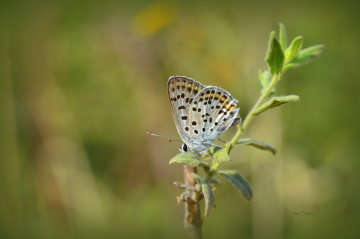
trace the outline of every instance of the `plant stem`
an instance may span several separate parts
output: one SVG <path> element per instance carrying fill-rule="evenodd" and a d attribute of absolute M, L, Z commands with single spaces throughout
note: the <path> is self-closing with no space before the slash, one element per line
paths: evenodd
<path fill-rule="evenodd" d="M 269 84 L 266 89 L 255 104 L 246 117 L 241 127 L 240 125 L 238 128 L 239 129 L 237 133 L 231 141 L 233 146 L 234 146 L 248 127 L 254 118 L 253 110 L 254 112 L 259 106 L 263 104 L 265 100 L 268 96 L 270 92 L 274 87 L 276 84 L 280 79 L 280 74 L 274 74 L 273 78 Z"/>
<path fill-rule="evenodd" d="M 280 80 L 281 74 L 274 74 L 274 75 L 271 81 L 264 92 L 262 94 L 252 108 L 245 118 L 245 119 L 242 125 L 238 125 L 238 130 L 237 132 L 231 141 L 230 141 L 233 147 L 234 145 L 235 145 L 242 135 L 246 130 L 254 118 L 256 116 L 252 113 L 261 105 L 262 105 L 268 96 L 270 92 L 274 87 L 279 80 Z M 216 162 L 215 162 L 212 168 L 212 171 L 216 171 L 222 164 L 222 162 L 218 161 Z M 232 148 L 232 147 L 231 147 L 229 151 L 230 152 Z"/>
<path fill-rule="evenodd" d="M 189 239 L 201 239 L 202 237 L 201 226 L 202 228 L 202 220 L 200 212 L 200 207 L 199 203 L 195 203 L 190 197 L 185 203 L 185 207 L 184 226 L 187 231 Z M 196 183 L 194 177 L 193 179 L 192 173 L 196 173 L 198 169 L 187 166 L 184 166 L 184 183 L 193 186 L 195 186 Z M 188 190 L 185 191 L 190 195 L 194 192 Z"/>

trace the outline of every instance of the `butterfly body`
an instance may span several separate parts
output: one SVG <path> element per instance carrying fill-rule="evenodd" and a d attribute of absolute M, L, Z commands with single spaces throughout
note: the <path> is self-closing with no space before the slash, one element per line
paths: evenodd
<path fill-rule="evenodd" d="M 220 87 L 212 86 L 206 86 L 190 78 L 183 76 L 171 76 L 168 81 L 168 94 L 174 120 L 179 134 L 184 143 L 180 149 L 183 153 L 189 151 L 203 153 L 210 147 L 217 138 L 231 127 L 240 123 L 240 118 L 237 118 L 239 110 L 237 107 L 237 100 L 228 92 Z"/>

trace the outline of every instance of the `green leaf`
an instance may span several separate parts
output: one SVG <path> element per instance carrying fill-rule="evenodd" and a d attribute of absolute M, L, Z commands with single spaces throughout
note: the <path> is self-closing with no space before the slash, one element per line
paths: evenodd
<path fill-rule="evenodd" d="M 324 48 L 324 45 L 317 45 L 301 50 L 297 56 L 293 59 L 285 64 L 284 69 L 284 71 L 288 69 L 297 67 L 303 65 L 307 64 L 317 58 L 322 52 Z"/>
<path fill-rule="evenodd" d="M 195 191 L 196 189 L 194 186 L 190 185 L 175 181 L 174 184 L 180 189 L 185 189 Z"/>
<path fill-rule="evenodd" d="M 217 185 L 221 184 L 221 182 L 215 178 L 213 177 L 212 177 L 209 182 L 211 184 Z"/>
<path fill-rule="evenodd" d="M 275 36 L 275 31 L 271 32 L 269 41 L 268 46 L 268 50 L 266 55 L 265 60 L 268 64 L 272 75 L 276 74 L 280 74 L 282 70 L 284 59 L 284 54 L 282 50 L 279 42 Z"/>
<path fill-rule="evenodd" d="M 229 155 L 228 154 L 231 146 L 231 142 L 227 142 L 229 143 L 225 144 L 223 148 L 219 147 L 214 147 L 213 150 L 212 154 L 215 160 L 222 162 L 230 161 Z"/>
<path fill-rule="evenodd" d="M 215 196 L 213 192 L 212 187 L 210 184 L 205 183 L 203 184 L 202 185 L 202 192 L 204 197 L 205 203 L 205 212 L 204 216 L 209 216 L 211 210 L 214 208 L 215 204 Z"/>
<path fill-rule="evenodd" d="M 291 42 L 290 46 L 286 49 L 285 54 L 285 62 L 287 62 L 295 58 L 299 53 L 302 47 L 303 38 L 302 36 L 298 36 Z"/>
<path fill-rule="evenodd" d="M 286 31 L 285 26 L 283 23 L 279 23 L 280 31 L 279 35 L 279 39 L 281 47 L 281 48 L 284 52 L 287 47 L 287 35 Z"/>
<path fill-rule="evenodd" d="M 256 116 L 269 109 L 286 103 L 291 102 L 295 102 L 300 100 L 300 97 L 296 95 L 290 95 L 286 96 L 279 96 L 271 98 L 271 99 L 260 106 L 256 109 L 254 110 L 252 114 Z"/>
<path fill-rule="evenodd" d="M 234 170 L 222 170 L 217 172 L 217 174 L 218 174 L 229 180 L 233 185 L 234 187 L 238 189 L 241 194 L 248 200 L 251 200 L 253 195 L 253 192 L 250 184 L 238 171 Z"/>
<path fill-rule="evenodd" d="M 260 149 L 265 150 L 267 150 L 273 153 L 273 155 L 275 155 L 277 151 L 276 148 L 266 143 L 259 141 L 247 138 L 243 138 L 236 142 L 237 143 L 233 146 L 238 147 L 248 145 L 253 146 Z"/>
<path fill-rule="evenodd" d="M 263 94 L 266 90 L 266 89 L 270 82 L 272 78 L 270 72 L 266 70 L 260 69 L 258 74 L 262 87 L 261 93 Z M 274 88 L 270 91 L 268 96 L 269 96 L 275 93 L 275 88 L 273 87 Z"/>
<path fill-rule="evenodd" d="M 195 180 L 197 184 L 201 184 L 201 179 L 199 175 L 195 173 L 192 173 L 192 175 Z"/>
<path fill-rule="evenodd" d="M 180 153 L 170 160 L 169 163 L 170 165 L 174 163 L 177 163 L 189 166 L 190 167 L 197 167 L 205 165 L 207 165 L 206 163 L 198 159 L 194 156 L 193 157 L 193 153 Z"/>
<path fill-rule="evenodd" d="M 261 84 L 263 89 L 267 87 L 270 82 L 271 78 L 271 76 L 269 72 L 267 70 L 259 69 L 259 73 L 258 73 Z"/>

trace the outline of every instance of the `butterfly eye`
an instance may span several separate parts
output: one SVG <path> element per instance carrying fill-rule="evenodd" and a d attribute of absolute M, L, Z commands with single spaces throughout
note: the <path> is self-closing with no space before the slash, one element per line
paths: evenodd
<path fill-rule="evenodd" d="M 182 150 L 185 152 L 189 151 L 188 150 L 188 148 L 186 144 L 184 143 L 182 146 Z"/>

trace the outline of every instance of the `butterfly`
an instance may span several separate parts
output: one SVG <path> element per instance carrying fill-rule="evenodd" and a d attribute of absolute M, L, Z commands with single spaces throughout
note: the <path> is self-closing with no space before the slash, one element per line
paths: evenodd
<path fill-rule="evenodd" d="M 204 154 L 210 146 L 217 146 L 212 142 L 217 139 L 230 128 L 240 123 L 242 119 L 237 117 L 240 109 L 236 108 L 238 101 L 228 91 L 216 86 L 206 86 L 190 78 L 183 76 L 173 76 L 169 78 L 167 85 L 168 95 L 176 128 L 183 142 L 180 148 L 180 152 L 191 152 Z"/>

